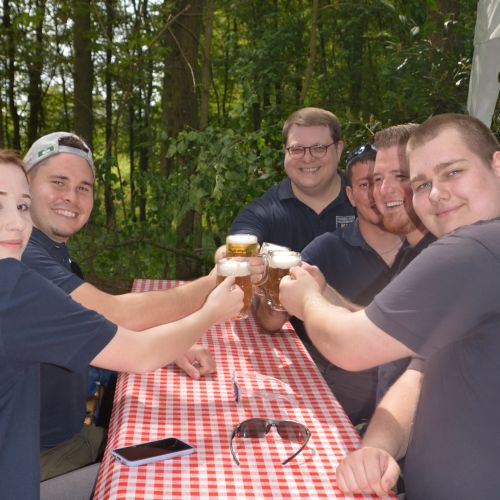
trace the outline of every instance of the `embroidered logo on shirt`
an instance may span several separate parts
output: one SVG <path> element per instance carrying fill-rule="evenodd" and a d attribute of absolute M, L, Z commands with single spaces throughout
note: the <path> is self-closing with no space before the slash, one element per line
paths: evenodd
<path fill-rule="evenodd" d="M 355 220 L 355 216 L 353 215 L 345 215 L 343 216 L 336 216 L 336 226 L 337 228 L 341 228 L 353 223 Z"/>

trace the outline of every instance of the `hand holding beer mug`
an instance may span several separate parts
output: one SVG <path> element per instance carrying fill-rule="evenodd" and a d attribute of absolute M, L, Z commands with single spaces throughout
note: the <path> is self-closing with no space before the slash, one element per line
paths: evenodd
<path fill-rule="evenodd" d="M 238 315 L 237 319 L 243 319 L 248 317 L 248 311 L 251 305 L 252 297 L 252 287 L 250 263 L 246 257 L 227 257 L 220 259 L 217 263 L 217 284 L 220 284 L 227 276 L 235 276 L 235 284 L 239 286 L 244 292 L 243 307 Z"/>
<path fill-rule="evenodd" d="M 288 274 L 291 267 L 297 266 L 301 265 L 301 254 L 293 251 L 273 250 L 269 252 L 268 262 L 269 268 L 268 272 L 269 276 L 266 286 L 268 303 L 271 308 L 276 311 L 285 312 L 286 310 L 281 304 L 279 298 L 279 287 L 281 279 Z"/>
<path fill-rule="evenodd" d="M 259 245 L 257 236 L 249 234 L 235 234 L 226 236 L 226 257 L 246 257 L 257 256 L 259 252 Z"/>

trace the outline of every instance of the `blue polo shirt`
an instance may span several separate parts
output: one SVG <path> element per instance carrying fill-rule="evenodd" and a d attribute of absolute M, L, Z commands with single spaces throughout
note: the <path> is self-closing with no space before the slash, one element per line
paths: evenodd
<path fill-rule="evenodd" d="M 360 232 L 357 220 L 355 223 L 339 229 L 334 232 L 329 232 L 315 238 L 302 252 L 302 259 L 306 262 L 318 266 L 329 284 L 346 298 L 355 303 L 364 306 L 371 302 L 374 296 L 388 284 L 391 278 L 391 269 L 377 252 L 367 244 Z"/>
<path fill-rule="evenodd" d="M 265 241 L 288 247 L 295 251 L 300 251 L 317 236 L 326 232 L 335 230 L 346 225 L 353 223 L 355 219 L 355 210 L 350 203 L 345 193 L 346 180 L 344 174 L 340 172 L 341 180 L 341 187 L 339 195 L 319 214 L 298 199 L 293 193 L 290 179 L 286 178 L 280 183 L 272 187 L 262 196 L 257 198 L 241 210 L 233 222 L 229 234 L 239 234 L 246 233 L 256 235 L 260 243 Z"/>
<path fill-rule="evenodd" d="M 84 370 L 75 372 L 69 371 L 59 366 L 48 364 L 42 364 L 40 371 L 41 383 L 40 430 L 40 448 L 51 448 L 71 438 L 81 430 L 86 413 L 85 403 L 87 398 L 87 383 L 88 371 Z M 73 272 L 71 260 L 66 245 L 54 242 L 38 229 L 34 228 L 27 247 L 22 257 L 22 262 L 64 291 L 68 295 L 85 282 Z"/>
<path fill-rule="evenodd" d="M 2 500 L 37 499 L 40 491 L 39 474 L 40 469 L 39 456 L 39 405 L 40 363 L 49 363 L 74 372 L 86 372 L 90 361 L 108 344 L 116 332 L 116 326 L 94 312 L 85 309 L 75 302 L 65 293 L 15 259 L 1 259 L 0 264 L 0 489 Z"/>

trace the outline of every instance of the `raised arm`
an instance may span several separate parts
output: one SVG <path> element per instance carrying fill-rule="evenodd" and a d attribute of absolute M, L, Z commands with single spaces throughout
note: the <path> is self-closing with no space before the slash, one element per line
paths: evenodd
<path fill-rule="evenodd" d="M 169 322 L 175 321 L 192 313 L 201 307 L 209 294 L 214 288 L 216 284 L 215 272 L 213 270 L 209 275 L 173 289 L 140 293 L 130 293 L 119 295 L 113 295 L 102 291 L 88 283 L 84 283 L 71 293 L 71 297 L 85 307 L 96 311 L 118 325 L 131 330 L 141 330 Z"/>
<path fill-rule="evenodd" d="M 320 287 L 312 276 L 306 271 L 297 266 L 291 269 L 291 276 L 283 278 L 280 285 L 280 300 L 289 312 L 303 320 L 305 324 L 307 333 L 318 350 L 335 365 L 348 370 L 358 371 L 382 364 L 397 359 L 414 355 L 413 351 L 400 342 L 383 331 L 370 321 L 363 310 L 352 312 L 344 308 L 332 304 L 323 296 Z"/>
<path fill-rule="evenodd" d="M 124 372 L 143 373 L 162 367 L 180 356 L 200 337 L 206 332 L 211 325 L 236 317 L 242 306 L 243 293 L 240 288 L 234 285 L 234 278 L 229 277 L 211 293 L 202 307 L 190 315 L 175 322 L 154 327 L 143 331 L 139 334 L 119 326 L 117 332 L 114 337 L 108 344 L 94 359 L 91 364 L 100 367 Z"/>
<path fill-rule="evenodd" d="M 377 408 L 362 440 L 360 448 L 350 453 L 337 468 L 337 482 L 341 490 L 347 493 L 374 493 L 380 496 L 386 496 L 399 477 L 400 469 L 396 461 L 404 456 L 408 445 L 412 426 L 417 405 L 420 394 L 423 376 L 421 372 L 409 368 L 395 383 L 389 390 Z"/>

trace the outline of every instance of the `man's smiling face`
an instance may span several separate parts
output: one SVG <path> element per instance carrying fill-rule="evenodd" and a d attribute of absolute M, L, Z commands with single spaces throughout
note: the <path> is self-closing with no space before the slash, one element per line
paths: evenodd
<path fill-rule="evenodd" d="M 460 227 L 482 220 L 487 220 L 500 216 L 500 151 L 495 152 L 490 164 L 485 164 L 481 158 L 468 147 L 465 140 L 455 128 L 447 128 L 431 140 L 409 152 L 411 180 L 413 191 L 413 203 L 416 211 L 429 230 L 438 237 L 442 236 Z"/>
<path fill-rule="evenodd" d="M 68 153 L 59 153 L 36 166 L 33 170 L 29 172 L 30 189 L 32 196 L 31 212 L 34 225 L 54 241 L 61 243 L 65 242 L 85 225 L 89 218 L 93 207 L 93 173 L 87 161 L 82 157 Z"/>
<path fill-rule="evenodd" d="M 412 201 L 412 192 L 409 177 L 408 165 L 405 154 L 405 146 L 396 145 L 388 148 L 379 149 L 377 153 L 373 176 L 374 188 L 373 193 L 377 208 L 382 215 L 384 227 L 389 231 L 396 234 L 407 235 L 416 229 L 419 224 L 419 220 L 413 208 Z"/>
<path fill-rule="evenodd" d="M 310 196 L 322 193 L 329 190 L 332 184 L 338 175 L 337 169 L 343 146 L 342 140 L 337 143 L 329 147 L 324 157 L 320 158 L 314 158 L 308 149 L 303 158 L 292 158 L 289 153 L 285 150 L 285 157 L 284 164 L 286 172 L 293 185 L 294 191 Z M 308 147 L 316 145 L 321 145 L 325 146 L 329 145 L 334 141 L 327 126 L 300 126 L 295 124 L 290 127 L 286 147 L 297 146 L 304 147 Z"/>

